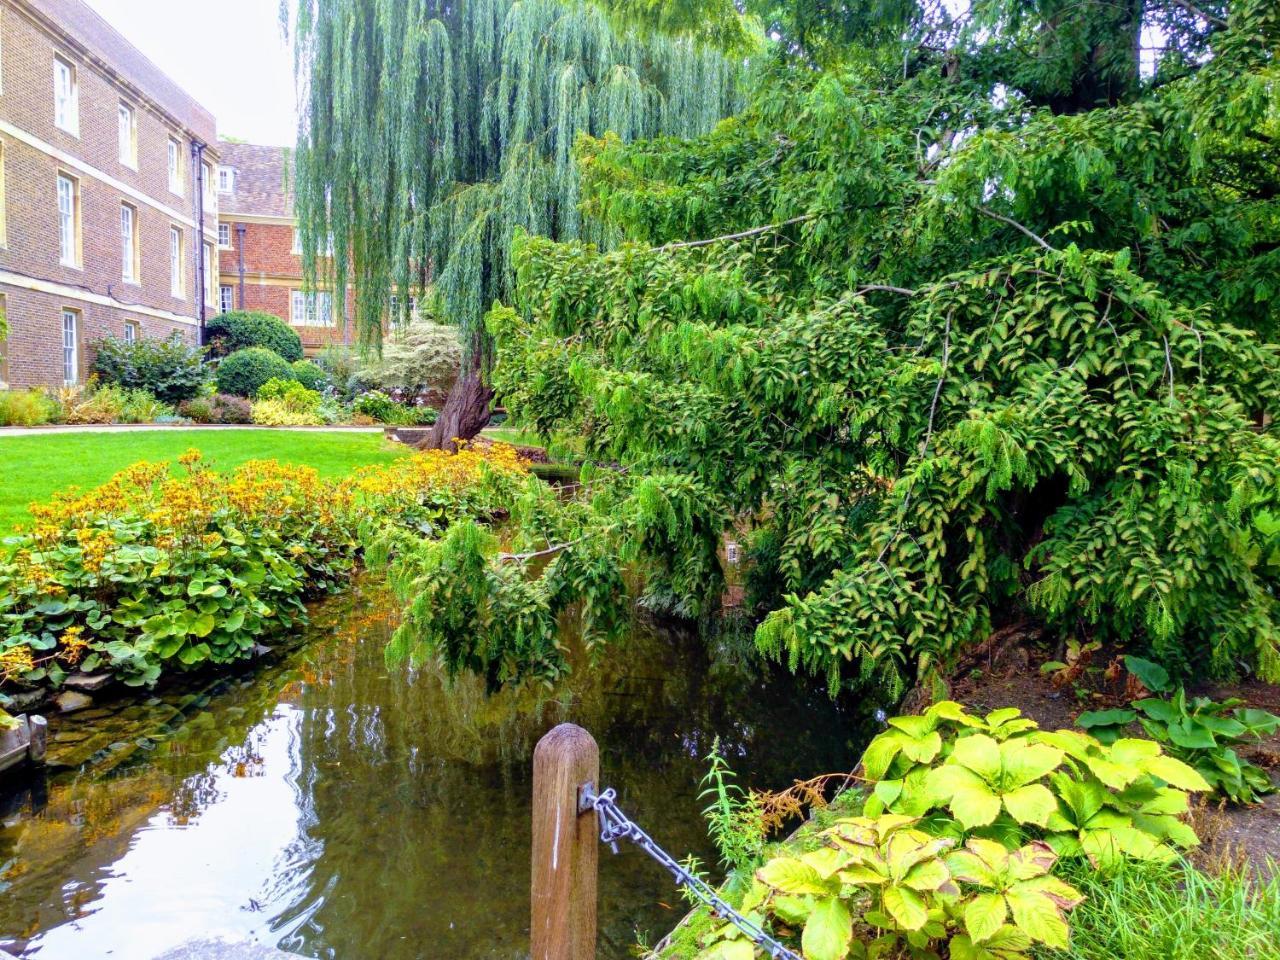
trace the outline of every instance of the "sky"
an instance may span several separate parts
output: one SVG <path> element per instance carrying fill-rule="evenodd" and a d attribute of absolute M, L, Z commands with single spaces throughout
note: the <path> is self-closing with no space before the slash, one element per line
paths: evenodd
<path fill-rule="evenodd" d="M 281 32 L 278 0 L 89 0 L 85 1 L 216 117 L 219 137 L 234 137 L 254 143 L 284 146 L 293 145 L 296 135 L 296 106 L 292 51 Z"/>

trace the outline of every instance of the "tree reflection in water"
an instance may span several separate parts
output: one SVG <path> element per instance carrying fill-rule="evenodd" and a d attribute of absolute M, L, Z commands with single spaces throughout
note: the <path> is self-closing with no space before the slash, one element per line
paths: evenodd
<path fill-rule="evenodd" d="M 627 640 L 593 664 L 579 652 L 574 672 L 559 687 L 530 686 L 486 697 L 482 685 L 465 679 L 449 684 L 432 670 L 387 670 L 381 652 L 392 625 L 385 594 L 361 587 L 319 610 L 309 643 L 282 664 L 216 696 L 171 738 L 101 777 L 90 773 L 53 782 L 46 810 L 0 831 L 0 859 L 30 864 L 0 899 L 0 930 L 40 956 L 59 956 L 54 942 L 78 957 L 140 957 L 138 931 L 189 937 L 225 933 L 324 958 L 515 958 L 527 956 L 530 766 L 533 744 L 552 725 L 569 719 L 589 729 L 601 744 L 603 780 L 617 789 L 622 804 L 668 848 L 713 862 L 696 797 L 705 755 L 717 735 L 747 783 L 778 788 L 797 776 L 848 767 L 862 736 L 857 717 L 844 715 L 825 698 L 739 654 L 731 637 L 709 643 L 688 632 L 637 625 Z M 627 957 L 639 931 L 655 939 L 678 919 L 681 901 L 655 866 L 632 851 L 601 858 L 601 957 Z M 111 828 L 86 843 L 96 801 L 116 810 Z M 79 922 L 64 894 L 74 884 L 94 892 Z M 185 849 L 212 864 L 175 862 L 168 852 Z M 140 864 L 138 855 L 154 847 L 167 862 Z M 72 824 L 76 805 L 85 810 L 83 827 Z"/>

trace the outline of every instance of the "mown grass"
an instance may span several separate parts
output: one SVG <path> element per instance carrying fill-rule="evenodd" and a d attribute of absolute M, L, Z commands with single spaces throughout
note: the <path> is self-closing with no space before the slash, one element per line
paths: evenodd
<path fill-rule="evenodd" d="M 165 430 L 110 433 L 71 433 L 28 436 L 0 436 L 0 535 L 8 534 L 27 519 L 27 504 L 44 501 L 72 486 L 85 490 L 100 485 L 120 470 L 138 461 L 175 461 L 185 451 L 194 447 L 219 470 L 229 470 L 249 460 L 271 459 L 314 467 L 323 476 L 341 476 L 362 465 L 387 463 L 410 452 L 406 446 L 386 443 L 380 433 L 279 431 L 269 430 Z"/>

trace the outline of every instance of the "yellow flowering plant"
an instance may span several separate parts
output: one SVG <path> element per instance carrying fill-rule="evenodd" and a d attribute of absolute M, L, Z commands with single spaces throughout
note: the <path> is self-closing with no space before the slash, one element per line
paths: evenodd
<path fill-rule="evenodd" d="M 262 638 L 288 630 L 306 618 L 305 600 L 345 585 L 359 556 L 362 531 L 391 527 L 434 536 L 459 518 L 487 521 L 505 514 L 505 504 L 523 481 L 527 468 L 510 448 L 415 455 L 338 480 L 323 480 L 312 468 L 253 460 L 224 475 L 210 468 L 195 450 L 181 456 L 176 474 L 165 464 L 137 463 L 89 493 L 68 493 L 31 508 L 33 523 L 0 557 L 0 684 L 60 684 L 68 669 L 107 669 L 131 685 L 152 685 L 168 665 L 225 664 L 247 656 Z"/>

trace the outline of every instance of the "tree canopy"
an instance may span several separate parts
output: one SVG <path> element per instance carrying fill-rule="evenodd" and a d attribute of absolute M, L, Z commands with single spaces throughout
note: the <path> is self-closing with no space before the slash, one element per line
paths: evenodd
<path fill-rule="evenodd" d="M 509 251 L 516 230 L 607 245 L 612 235 L 603 224 L 583 220 L 579 212 L 579 176 L 572 151 L 577 136 L 611 133 L 621 139 L 700 135 L 744 103 L 745 63 L 689 35 L 671 35 L 628 25 L 634 19 L 587 3 L 556 0 L 468 0 L 462 4 L 425 0 L 303 0 L 297 10 L 296 33 L 300 75 L 306 80 L 307 103 L 296 157 L 297 208 L 308 275 L 324 271 L 338 288 L 354 283 L 357 326 L 364 346 L 379 346 L 392 292 L 431 292 L 438 317 L 461 328 L 471 363 L 457 390 L 471 394 L 470 409 L 442 415 L 442 438 L 473 435 L 487 420 L 487 392 L 478 381 L 489 351 L 482 320 L 493 301 L 513 296 Z M 744 27 L 726 38 L 727 25 L 715 36 L 740 43 Z M 407 322 L 409 297 L 402 295 L 399 322 Z M 316 256 L 332 244 L 333 258 Z"/>
<path fill-rule="evenodd" d="M 813 0 L 757 11 L 778 39 L 774 61 L 757 75 L 748 107 L 704 136 L 627 142 L 611 134 L 579 144 L 582 219 L 626 237 L 620 245 L 516 234 L 514 294 L 488 318 L 497 345 L 496 390 L 517 418 L 545 433 L 579 433 L 592 462 L 570 501 L 535 486 L 514 508 L 511 545 L 459 528 L 437 543 L 396 543 L 397 577 L 416 598 L 400 642 L 506 679 L 564 669 L 553 630 L 559 612 L 580 604 L 589 643 L 614 634 L 624 585 L 640 573 L 642 603 L 693 616 L 714 607 L 723 581 L 717 552 L 726 533 L 746 534 L 762 650 L 838 685 L 858 676 L 897 689 L 950 663 L 961 649 L 1015 618 L 1034 616 L 1062 634 L 1102 636 L 1151 650 L 1175 669 L 1223 675 L 1249 670 L 1280 680 L 1280 605 L 1269 517 L 1280 511 L 1280 447 L 1272 417 L 1280 390 L 1280 8 L 1268 0 L 1094 2 L 977 0 L 961 16 L 904 3 L 838 5 L 843 14 L 880 16 L 891 28 L 860 35 Z M 457 650 L 461 627 L 484 624 L 473 649 Z"/>

